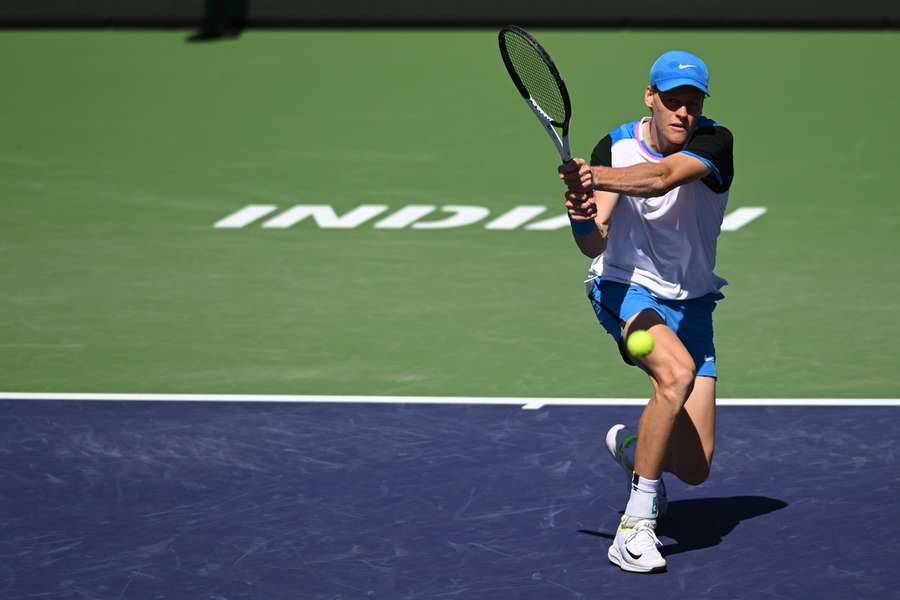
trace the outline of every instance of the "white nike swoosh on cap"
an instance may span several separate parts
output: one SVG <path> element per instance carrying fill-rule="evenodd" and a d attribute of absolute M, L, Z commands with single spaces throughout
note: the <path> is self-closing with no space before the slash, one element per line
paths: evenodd
<path fill-rule="evenodd" d="M 705 356 L 704 358 L 704 362 L 709 362 L 714 360 L 714 356 Z"/>
<path fill-rule="evenodd" d="M 693 68 L 697 68 L 697 65 L 689 64 L 679 64 L 678 67 L 680 69 Z"/>

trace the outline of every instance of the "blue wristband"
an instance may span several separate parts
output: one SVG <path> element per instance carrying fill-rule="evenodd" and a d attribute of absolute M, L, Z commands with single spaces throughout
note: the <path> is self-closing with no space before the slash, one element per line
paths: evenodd
<path fill-rule="evenodd" d="M 585 220 L 573 220 L 570 214 L 569 218 L 570 224 L 573 231 L 576 235 L 581 236 L 589 235 L 595 231 L 595 223 L 593 219 Z"/>

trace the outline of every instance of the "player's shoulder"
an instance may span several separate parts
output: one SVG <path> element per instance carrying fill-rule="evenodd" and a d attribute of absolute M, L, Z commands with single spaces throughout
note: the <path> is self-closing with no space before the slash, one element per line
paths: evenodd
<path fill-rule="evenodd" d="M 591 161 L 591 166 L 613 166 L 613 147 L 621 147 L 620 144 L 625 146 L 625 153 L 629 152 L 628 148 L 636 148 L 637 138 L 636 130 L 642 119 L 636 119 L 622 124 L 612 130 L 599 141 L 592 152 Z"/>
<path fill-rule="evenodd" d="M 636 126 L 640 123 L 640 119 L 636 119 L 631 121 L 621 124 L 609 132 L 608 136 L 612 145 L 620 141 L 632 139 L 636 139 Z"/>
<path fill-rule="evenodd" d="M 705 116 L 701 116 L 698 121 L 695 131 L 695 135 L 697 134 L 717 137 L 722 140 L 733 141 L 733 134 L 730 129 L 721 123 L 711 118 Z"/>
<path fill-rule="evenodd" d="M 702 161 L 710 170 L 710 174 L 702 179 L 703 183 L 715 193 L 724 193 L 729 189 L 734 175 L 733 146 L 733 138 L 730 130 L 723 125 L 707 117 L 701 117 L 694 132 L 682 151 Z"/>

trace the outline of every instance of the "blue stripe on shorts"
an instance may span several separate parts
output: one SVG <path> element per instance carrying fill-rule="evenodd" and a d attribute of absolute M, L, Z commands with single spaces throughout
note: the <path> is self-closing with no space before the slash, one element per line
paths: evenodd
<path fill-rule="evenodd" d="M 633 364 L 623 346 L 620 325 L 639 312 L 648 309 L 656 311 L 668 327 L 677 335 L 693 358 L 696 369 L 696 375 L 717 378 L 716 355 L 713 340 L 712 314 L 718 301 L 725 297 L 720 293 L 712 293 L 698 298 L 686 300 L 668 300 L 657 298 L 645 287 L 635 284 L 626 284 L 597 278 L 587 284 L 587 294 L 599 322 L 616 341 L 626 362 Z"/>

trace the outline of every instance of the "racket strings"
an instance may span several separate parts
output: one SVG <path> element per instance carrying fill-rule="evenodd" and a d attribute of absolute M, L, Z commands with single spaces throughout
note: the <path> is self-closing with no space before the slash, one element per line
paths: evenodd
<path fill-rule="evenodd" d="M 562 123 L 566 120 L 567 114 L 561 90 L 556 77 L 544 60 L 538 50 L 521 37 L 512 32 L 505 32 L 504 39 L 507 53 L 514 70 L 530 96 L 545 113 L 555 122 Z"/>

